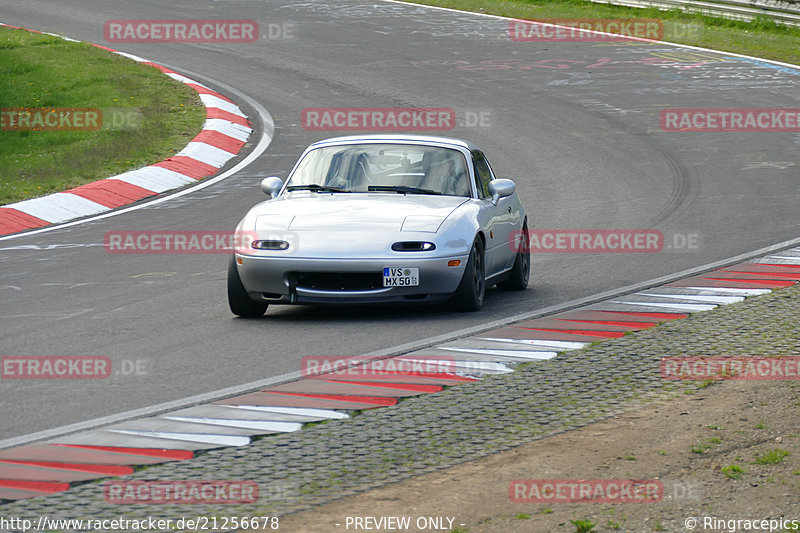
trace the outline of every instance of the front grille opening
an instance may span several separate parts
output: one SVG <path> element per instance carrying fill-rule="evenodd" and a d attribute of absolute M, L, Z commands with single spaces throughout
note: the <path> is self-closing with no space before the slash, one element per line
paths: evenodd
<path fill-rule="evenodd" d="M 412 295 L 408 295 L 404 296 L 404 299 L 409 300 L 424 300 L 428 298 L 428 294 L 416 294 Z"/>
<path fill-rule="evenodd" d="M 370 290 L 383 288 L 383 279 L 381 273 L 369 272 L 364 273 L 354 272 L 298 272 L 290 274 L 290 280 L 293 279 L 296 287 L 315 290 L 334 291 L 347 291 Z"/>

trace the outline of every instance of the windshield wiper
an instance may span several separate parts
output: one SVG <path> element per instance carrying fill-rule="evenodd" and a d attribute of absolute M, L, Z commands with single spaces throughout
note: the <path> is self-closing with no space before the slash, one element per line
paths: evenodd
<path fill-rule="evenodd" d="M 326 186 L 315 184 L 310 184 L 308 185 L 299 185 L 289 186 L 285 189 L 289 192 L 299 190 L 308 190 L 318 192 L 330 192 L 345 193 L 350 192 L 349 190 L 336 187 Z"/>
<path fill-rule="evenodd" d="M 394 192 L 406 194 L 408 193 L 415 194 L 420 194 L 441 195 L 442 193 L 437 191 L 415 187 L 407 186 L 372 185 L 374 186 L 368 186 L 368 191 L 373 192 Z"/>

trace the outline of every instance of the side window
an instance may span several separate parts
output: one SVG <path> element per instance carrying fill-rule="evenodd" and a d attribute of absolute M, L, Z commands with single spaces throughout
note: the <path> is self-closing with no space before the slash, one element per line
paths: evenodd
<path fill-rule="evenodd" d="M 476 185 L 479 198 L 485 198 L 490 196 L 488 188 L 490 182 L 494 177 L 490 168 L 488 162 L 482 152 L 478 151 L 472 152 L 473 164 L 476 174 Z"/>

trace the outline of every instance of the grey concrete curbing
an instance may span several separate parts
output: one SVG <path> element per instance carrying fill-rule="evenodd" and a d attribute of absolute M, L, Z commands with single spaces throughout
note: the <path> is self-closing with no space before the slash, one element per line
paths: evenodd
<path fill-rule="evenodd" d="M 141 469 L 124 481 L 248 480 L 258 482 L 260 497 L 256 503 L 236 505 L 122 505 L 105 502 L 102 488 L 108 481 L 89 482 L 61 494 L 3 505 L 5 516 L 44 516 L 67 518 L 135 517 L 144 514 L 166 518 L 186 516 L 283 516 L 376 487 L 472 460 L 600 420 L 633 407 L 638 402 L 707 385 L 700 382 L 681 383 L 661 379 L 658 362 L 665 356 L 727 356 L 800 355 L 800 330 L 796 322 L 796 310 L 800 305 L 800 286 L 790 287 L 636 333 L 562 354 L 557 358 L 520 366 L 515 373 L 489 376 L 479 382 L 460 385 L 435 394 L 407 399 L 392 407 L 365 411 L 351 418 L 312 425 L 301 432 L 265 437 L 244 448 L 209 451 L 191 461 Z"/>

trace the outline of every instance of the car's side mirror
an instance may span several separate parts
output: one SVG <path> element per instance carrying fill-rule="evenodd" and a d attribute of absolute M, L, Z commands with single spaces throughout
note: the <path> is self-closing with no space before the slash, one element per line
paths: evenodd
<path fill-rule="evenodd" d="M 261 183 L 261 190 L 267 195 L 271 198 L 275 198 L 280 191 L 283 185 L 283 181 L 278 177 L 268 177 L 263 179 Z"/>
<path fill-rule="evenodd" d="M 492 204 L 497 205 L 500 198 L 510 196 L 515 193 L 515 183 L 509 179 L 493 179 L 488 186 L 488 190 L 492 197 Z"/>

